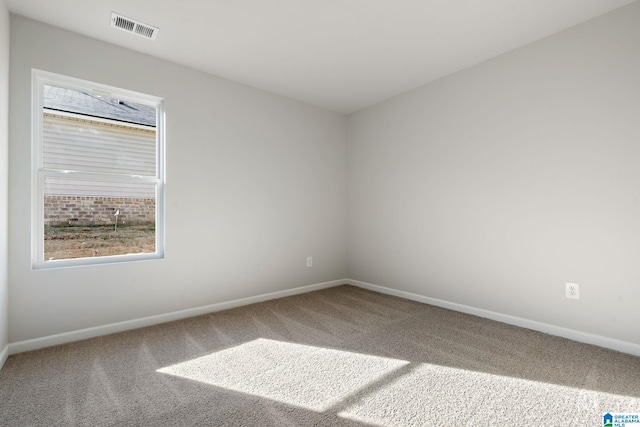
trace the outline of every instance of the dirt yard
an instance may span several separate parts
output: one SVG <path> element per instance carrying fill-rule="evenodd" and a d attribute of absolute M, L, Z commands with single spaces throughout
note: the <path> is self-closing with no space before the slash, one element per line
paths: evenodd
<path fill-rule="evenodd" d="M 79 258 L 138 253 L 155 253 L 155 225 L 141 225 L 139 226 L 121 226 L 115 231 L 113 226 L 81 227 L 45 227 L 44 260 Z"/>

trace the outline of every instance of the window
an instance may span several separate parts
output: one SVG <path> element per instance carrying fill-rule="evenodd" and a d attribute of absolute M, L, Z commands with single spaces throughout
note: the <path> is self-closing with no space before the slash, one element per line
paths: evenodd
<path fill-rule="evenodd" d="M 32 258 L 34 268 L 94 264 L 145 259 L 164 258 L 164 112 L 161 98 L 40 71 L 33 70 L 33 134 L 32 155 L 33 159 Z"/>

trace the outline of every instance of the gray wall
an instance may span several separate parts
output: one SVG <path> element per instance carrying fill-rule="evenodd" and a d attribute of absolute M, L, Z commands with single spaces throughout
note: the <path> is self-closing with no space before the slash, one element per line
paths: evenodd
<path fill-rule="evenodd" d="M 341 116 L 12 15 L 11 38 L 9 240 L 10 325 L 8 341 L 14 342 L 348 277 L 352 279 L 487 310 L 640 344 L 640 312 L 634 304 L 640 299 L 640 78 L 640 3 L 635 4 L 349 116 L 347 121 Z M 161 261 L 34 271 L 30 270 L 30 71 L 32 67 L 166 97 L 167 121 L 167 260 Z M 7 31 L 0 32 L 0 89 L 7 86 Z M 564 298 L 564 281 L 581 283 L 580 301 Z M 6 143 L 6 98 L 0 100 L 0 151 Z M 0 218 L 6 206 L 6 166 L 0 165 Z M 6 287 L 6 258 L 0 259 L 0 299 Z M 0 318 L 0 347 L 7 343 L 5 311 Z M 305 268 L 305 256 L 314 255 L 314 268 Z M 0 23 L 8 21 L 0 2 Z"/>
<path fill-rule="evenodd" d="M 9 81 L 9 14 L 3 0 L 0 0 L 0 368 L 2 364 L 2 352 L 7 348 L 8 340 L 8 271 L 7 246 L 8 222 L 7 218 L 8 200 L 8 103 Z"/>
<path fill-rule="evenodd" d="M 407 292 L 640 344 L 640 185 L 640 2 L 351 115 L 348 122 L 348 251 L 349 278 Z M 565 281 L 580 282 L 582 299 L 577 301 L 564 298 Z"/>
<path fill-rule="evenodd" d="M 16 342 L 40 337 L 314 284 L 346 277 L 346 121 L 343 116 L 211 76 L 13 15 L 11 21 L 10 159 L 9 230 L 10 294 L 9 342 Z M 158 96 L 165 97 L 167 130 L 166 241 L 166 260 L 36 271 L 30 269 L 30 79 L 32 67 Z M 306 268 L 306 256 L 314 256 L 313 268 Z"/>

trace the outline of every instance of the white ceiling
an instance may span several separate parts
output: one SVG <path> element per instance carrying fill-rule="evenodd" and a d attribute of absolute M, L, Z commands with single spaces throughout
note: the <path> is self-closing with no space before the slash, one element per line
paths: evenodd
<path fill-rule="evenodd" d="M 637 0 L 134 0 L 4 0 L 11 12 L 111 43 L 191 67 L 215 75 L 342 113 L 352 112 L 590 19 Z M 150 41 L 109 27 L 111 11 L 160 28 L 156 41 Z"/>

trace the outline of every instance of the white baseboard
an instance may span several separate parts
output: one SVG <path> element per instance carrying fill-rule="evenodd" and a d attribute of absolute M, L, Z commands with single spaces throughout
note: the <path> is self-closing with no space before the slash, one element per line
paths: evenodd
<path fill-rule="evenodd" d="M 518 317 L 473 307 L 438 299 L 376 285 L 364 282 L 348 279 L 347 283 L 351 285 L 378 292 L 428 304 L 509 324 L 557 336 L 584 343 L 611 349 L 636 356 L 640 356 L 640 345 L 633 343 L 575 330 Z"/>
<path fill-rule="evenodd" d="M 14 354 L 71 342 L 143 327 L 149 326 L 234 308 L 242 306 L 319 290 L 345 284 L 349 281 L 344 279 L 316 284 L 239 299 L 157 315 L 99 326 L 38 338 L 8 344 L 8 354 Z M 6 346 L 1 355 L 7 356 Z"/>
<path fill-rule="evenodd" d="M 0 370 L 1 370 L 5 363 L 9 355 L 9 345 L 7 344 L 0 352 Z"/>
<path fill-rule="evenodd" d="M 350 279 L 341 279 L 312 285 L 219 303 L 158 315 L 152 316 L 69 332 L 7 344 L 0 352 L 0 370 L 9 355 L 80 340 L 168 322 L 266 301 L 305 293 L 337 286 L 343 284 L 347 284 L 374 291 L 432 305 L 489 319 L 585 343 L 615 350 L 640 357 L 640 345 L 624 341 L 513 316 L 442 300 Z"/>

